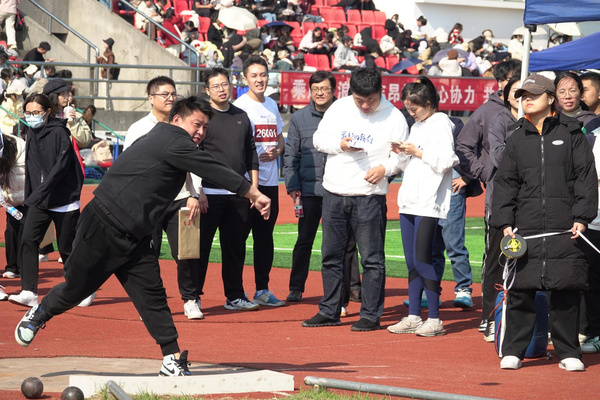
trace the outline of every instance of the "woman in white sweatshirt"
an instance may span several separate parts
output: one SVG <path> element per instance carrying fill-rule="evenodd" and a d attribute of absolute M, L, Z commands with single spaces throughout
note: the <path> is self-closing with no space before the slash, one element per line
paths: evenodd
<path fill-rule="evenodd" d="M 400 166 L 404 171 L 403 182 L 398 194 L 398 200 L 403 246 L 409 274 L 409 316 L 387 329 L 393 333 L 415 333 L 420 336 L 436 336 L 445 334 L 442 322 L 439 318 L 439 299 L 440 283 L 432 265 L 432 248 L 438 219 L 447 217 L 450 204 L 452 169 L 459 161 L 454 151 L 453 131 L 454 125 L 446 114 L 437 112 L 439 99 L 435 86 L 428 78 L 422 77 L 414 83 L 407 84 L 402 90 L 402 102 L 416 122 L 412 127 L 406 143 L 392 143 L 392 150 L 398 154 L 405 154 Z M 421 293 L 425 290 L 429 306 L 429 318 L 423 323 L 420 314 Z"/>

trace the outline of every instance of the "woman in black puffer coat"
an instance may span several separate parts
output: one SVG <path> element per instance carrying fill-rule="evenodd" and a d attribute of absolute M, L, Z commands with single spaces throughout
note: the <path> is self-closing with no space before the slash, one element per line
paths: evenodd
<path fill-rule="evenodd" d="M 494 180 L 492 224 L 512 237 L 515 227 L 522 236 L 569 231 L 573 233 L 527 240 L 527 253 L 517 261 L 515 282 L 508 293 L 501 368 L 518 369 L 532 336 L 536 315 L 534 300 L 537 289 L 550 291 L 550 322 L 554 347 L 562 368 L 570 371 L 583 370 L 578 336 L 579 292 L 587 287 L 587 262 L 583 249 L 586 245 L 579 235 L 596 216 L 598 199 L 597 178 L 591 147 L 582 132 L 577 120 L 554 111 L 555 91 L 552 81 L 540 75 L 533 74 L 525 80 L 521 89 L 517 90 L 515 97 L 522 97 L 522 103 L 526 116 L 516 122 L 515 131 L 507 142 L 505 151 Z"/>

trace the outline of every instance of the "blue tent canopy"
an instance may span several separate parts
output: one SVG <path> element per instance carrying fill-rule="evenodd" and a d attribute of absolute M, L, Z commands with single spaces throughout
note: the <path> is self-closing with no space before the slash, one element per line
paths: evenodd
<path fill-rule="evenodd" d="M 596 0 L 526 0 L 524 16 L 524 23 L 539 25 L 549 23 L 571 22 L 592 21 L 600 20 L 600 1 Z"/>
<path fill-rule="evenodd" d="M 576 70 L 593 69 L 600 69 L 600 32 L 598 32 L 580 39 L 541 51 L 530 53 L 529 71 L 542 71 L 546 70 L 551 71 Z"/>

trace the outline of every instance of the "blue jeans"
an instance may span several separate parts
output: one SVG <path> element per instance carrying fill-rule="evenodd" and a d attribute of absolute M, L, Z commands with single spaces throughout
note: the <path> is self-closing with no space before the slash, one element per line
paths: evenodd
<path fill-rule="evenodd" d="M 465 245 L 465 223 L 466 201 L 465 192 L 463 188 L 459 193 L 452 193 L 449 212 L 446 219 L 439 219 L 438 224 L 439 228 L 436 233 L 437 237 L 434 241 L 433 254 L 433 265 L 440 281 L 443 274 L 445 261 L 444 254 L 445 249 L 452 265 L 455 282 L 455 292 L 462 290 L 472 293 L 471 285 L 472 283 L 472 272 L 469 260 L 469 253 Z"/>
<path fill-rule="evenodd" d="M 361 290 L 362 300 L 360 317 L 377 323 L 383 312 L 385 283 L 385 261 L 384 246 L 387 208 L 385 196 L 380 195 L 360 196 L 341 196 L 326 191 L 323 197 L 322 218 L 323 241 L 322 246 L 322 275 L 324 294 L 319 304 L 320 314 L 330 319 L 339 318 L 344 298 L 344 290 L 345 260 L 348 238 L 353 232 L 361 257 L 361 262 L 363 269 L 363 278 Z"/>

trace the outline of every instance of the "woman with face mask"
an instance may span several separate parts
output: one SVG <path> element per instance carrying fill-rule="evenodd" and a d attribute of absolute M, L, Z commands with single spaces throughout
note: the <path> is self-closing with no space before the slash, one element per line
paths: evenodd
<path fill-rule="evenodd" d="M 24 105 L 24 117 L 30 127 L 27 136 L 25 170 L 25 203 L 27 215 L 21 240 L 20 252 L 22 261 L 21 270 L 21 281 L 22 291 L 17 295 L 10 295 L 8 300 L 14 303 L 32 307 L 38 303 L 38 248 L 51 221 L 55 223 L 59 251 L 63 261 L 67 260 L 71 252 L 76 226 L 80 211 L 80 195 L 83 182 L 83 175 L 74 151 L 70 133 L 65 124 L 65 120 L 54 118 L 55 111 L 48 97 L 38 93 L 27 98 Z"/>

